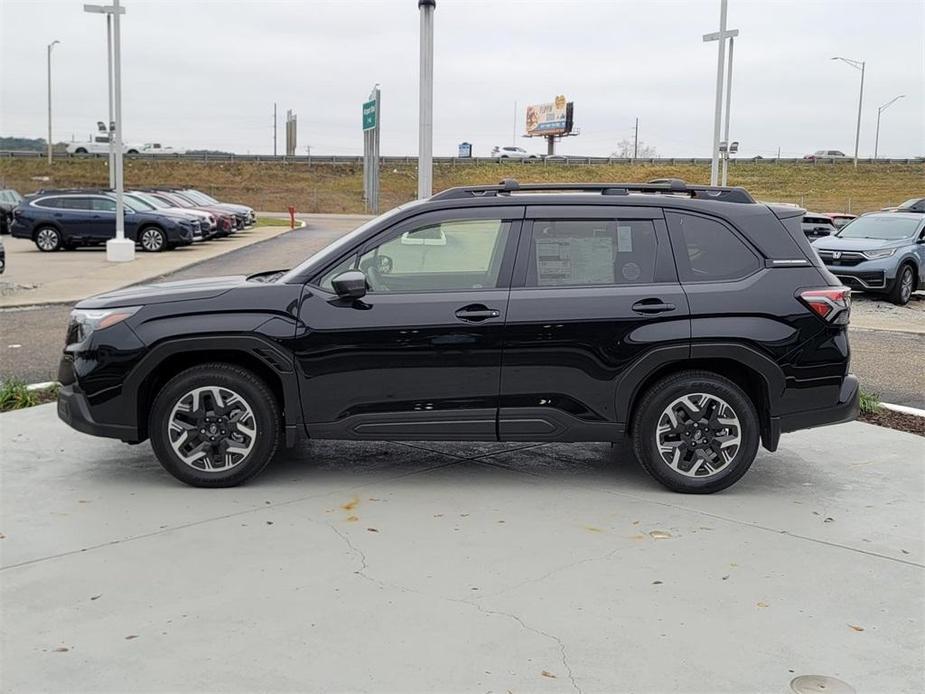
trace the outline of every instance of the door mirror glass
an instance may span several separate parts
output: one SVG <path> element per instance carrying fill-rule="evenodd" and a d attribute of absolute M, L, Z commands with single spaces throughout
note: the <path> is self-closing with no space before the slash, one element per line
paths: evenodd
<path fill-rule="evenodd" d="M 333 290 L 339 297 L 346 298 L 360 299 L 366 295 L 367 291 L 367 279 L 364 273 L 357 270 L 349 270 L 334 277 L 331 282 Z"/>

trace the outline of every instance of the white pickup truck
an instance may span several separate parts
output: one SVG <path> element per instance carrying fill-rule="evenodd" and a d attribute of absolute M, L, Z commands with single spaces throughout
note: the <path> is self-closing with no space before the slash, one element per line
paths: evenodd
<path fill-rule="evenodd" d="M 109 151 L 109 136 L 106 134 L 100 134 L 87 141 L 72 142 L 67 145 L 66 151 L 71 154 L 107 154 Z M 123 153 L 128 154 L 136 154 L 142 151 L 142 146 L 133 144 L 129 144 L 123 143 Z"/>

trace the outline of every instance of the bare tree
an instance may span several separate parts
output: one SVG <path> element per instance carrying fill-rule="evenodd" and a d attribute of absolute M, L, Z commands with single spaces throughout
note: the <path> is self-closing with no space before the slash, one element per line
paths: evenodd
<path fill-rule="evenodd" d="M 617 144 L 617 149 L 610 155 L 615 158 L 627 158 L 632 159 L 634 156 L 634 144 L 632 140 L 624 139 Z M 656 148 L 654 146 L 646 145 L 643 141 L 639 141 L 636 156 L 638 158 L 656 158 L 658 155 Z"/>

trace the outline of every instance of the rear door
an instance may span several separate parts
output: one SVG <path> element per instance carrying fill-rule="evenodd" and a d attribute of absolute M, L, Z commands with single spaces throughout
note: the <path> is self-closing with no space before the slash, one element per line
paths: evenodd
<path fill-rule="evenodd" d="M 93 235 L 93 239 L 97 241 L 104 241 L 115 237 L 116 201 L 110 198 L 100 196 L 91 198 L 92 215 L 91 216 L 91 230 Z"/>
<path fill-rule="evenodd" d="M 687 300 L 677 278 L 662 210 L 655 208 L 608 206 L 529 206 L 519 246 L 505 329 L 498 436 L 503 440 L 615 440 L 623 430 L 622 411 L 617 405 L 617 386 L 630 366 L 656 347 L 675 347 L 683 353 L 689 345 L 690 327 Z"/>

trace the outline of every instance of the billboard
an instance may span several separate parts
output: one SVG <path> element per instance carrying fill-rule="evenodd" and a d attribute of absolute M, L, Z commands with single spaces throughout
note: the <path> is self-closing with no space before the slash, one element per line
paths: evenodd
<path fill-rule="evenodd" d="M 554 102 L 527 106 L 526 115 L 526 136 L 543 136 L 564 135 L 570 133 L 572 129 L 572 103 L 566 101 L 565 96 L 560 95 L 555 98 Z"/>

